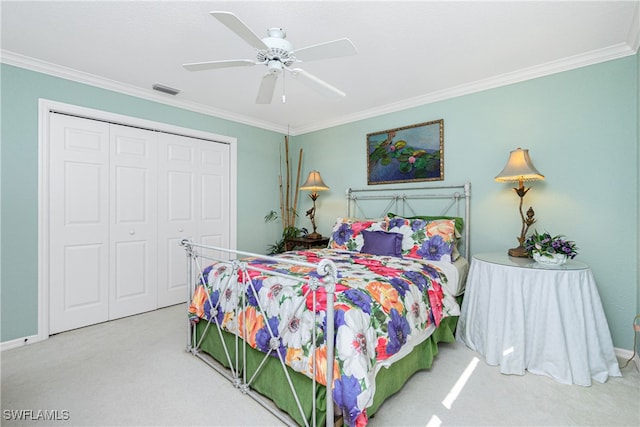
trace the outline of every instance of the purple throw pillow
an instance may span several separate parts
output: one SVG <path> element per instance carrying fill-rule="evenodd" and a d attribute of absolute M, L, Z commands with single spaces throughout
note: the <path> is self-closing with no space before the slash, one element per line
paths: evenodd
<path fill-rule="evenodd" d="M 380 231 L 375 231 L 363 230 L 362 232 L 364 243 L 360 252 L 374 255 L 399 257 L 402 258 L 402 245 L 403 235 L 399 233 Z"/>

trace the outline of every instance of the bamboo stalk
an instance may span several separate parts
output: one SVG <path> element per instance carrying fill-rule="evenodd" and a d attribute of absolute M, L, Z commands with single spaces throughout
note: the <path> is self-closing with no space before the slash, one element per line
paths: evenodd
<path fill-rule="evenodd" d="M 286 195 L 285 200 L 286 210 L 287 220 L 286 218 L 287 227 L 291 226 L 290 196 L 290 175 L 289 152 L 289 144 L 288 135 L 285 135 L 285 153 L 286 175 L 287 179 L 286 180 Z"/>
<path fill-rule="evenodd" d="M 284 231 L 285 225 L 284 208 L 283 201 L 283 197 L 282 174 L 282 149 L 279 145 L 279 169 L 278 182 L 279 186 L 280 216 L 281 222 Z"/>
<path fill-rule="evenodd" d="M 300 180 L 301 166 L 302 160 L 303 150 L 301 147 L 299 154 L 299 155 L 296 184 L 295 189 L 295 195 L 294 199 L 293 212 L 297 212 L 298 195 L 299 191 Z"/>
<path fill-rule="evenodd" d="M 285 219 L 284 215 L 283 198 L 282 180 L 282 176 L 280 173 L 278 176 L 279 186 L 280 206 L 280 214 L 281 220 L 283 227 L 283 231 L 285 227 Z"/>

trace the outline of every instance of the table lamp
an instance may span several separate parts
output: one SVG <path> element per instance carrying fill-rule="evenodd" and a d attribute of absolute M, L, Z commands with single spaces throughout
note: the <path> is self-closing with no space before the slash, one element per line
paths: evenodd
<path fill-rule="evenodd" d="M 318 191 L 330 190 L 329 188 L 323 181 L 319 172 L 313 169 L 309 174 L 306 181 L 304 183 L 300 188 L 300 190 L 307 190 L 312 192 L 309 195 L 313 202 L 313 207 L 306 212 L 306 216 L 309 216 L 311 222 L 313 227 L 313 232 L 306 237 L 314 240 L 323 238 L 321 234 L 317 233 L 317 229 L 315 220 L 316 202 L 318 195 Z"/>
<path fill-rule="evenodd" d="M 514 189 L 520 198 L 519 209 L 522 222 L 521 233 L 517 239 L 519 246 L 508 250 L 508 255 L 516 257 L 527 257 L 528 253 L 524 247 L 525 236 L 529 228 L 535 221 L 534 217 L 535 213 L 531 206 L 527 211 L 526 218 L 523 212 L 523 199 L 530 188 L 524 188 L 523 181 L 543 180 L 544 176 L 537 171 L 532 162 L 529 156 L 528 149 L 517 148 L 516 150 L 511 151 L 507 164 L 504 168 L 494 179 L 499 182 L 518 182 L 518 187 Z"/>

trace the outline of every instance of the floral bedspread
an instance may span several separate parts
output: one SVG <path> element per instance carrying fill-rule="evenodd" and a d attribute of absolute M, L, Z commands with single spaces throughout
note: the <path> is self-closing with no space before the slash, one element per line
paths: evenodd
<path fill-rule="evenodd" d="M 342 410 L 344 422 L 348 425 L 365 425 L 367 421 L 366 409 L 372 402 L 376 373 L 380 367 L 402 357 L 427 338 L 444 317 L 459 313 L 459 308 L 452 298 L 444 298 L 443 286 L 448 280 L 441 269 L 424 260 L 391 257 L 329 249 L 287 252 L 279 257 L 317 263 L 322 258 L 330 258 L 339 267 L 335 301 L 335 354 L 333 399 Z M 313 377 L 313 330 L 317 330 L 315 353 L 316 359 L 316 380 L 325 385 L 326 353 L 324 333 L 326 326 L 326 292 L 317 293 L 314 307 L 312 293 L 294 277 L 308 277 L 318 274 L 312 269 L 250 257 L 247 264 L 265 270 L 283 272 L 292 278 L 273 276 L 250 270 L 251 284 L 244 289 L 241 285 L 243 274 L 234 275 L 228 265 L 220 264 L 207 267 L 203 273 L 205 285 L 198 285 L 189 309 L 191 321 L 203 319 L 215 322 L 231 333 L 237 333 L 254 348 L 281 358 L 293 369 L 308 376 Z M 245 306 L 235 311 L 241 299 L 245 299 Z"/>

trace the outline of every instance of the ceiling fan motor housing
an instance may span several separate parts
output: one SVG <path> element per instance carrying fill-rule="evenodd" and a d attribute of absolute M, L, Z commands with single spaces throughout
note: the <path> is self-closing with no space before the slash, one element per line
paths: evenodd
<path fill-rule="evenodd" d="M 285 66 L 290 66 L 295 62 L 295 58 L 291 54 L 293 47 L 291 43 L 286 40 L 285 41 L 286 33 L 282 28 L 272 28 L 268 30 L 269 37 L 262 39 L 265 45 L 268 46 L 268 50 L 260 50 L 257 54 L 257 60 L 260 62 L 268 62 L 269 71 L 273 73 L 280 71 L 282 67 L 278 68 L 278 71 L 272 71 L 271 64 L 272 61 L 278 61 Z"/>

